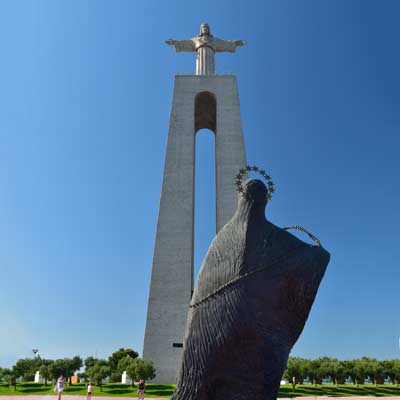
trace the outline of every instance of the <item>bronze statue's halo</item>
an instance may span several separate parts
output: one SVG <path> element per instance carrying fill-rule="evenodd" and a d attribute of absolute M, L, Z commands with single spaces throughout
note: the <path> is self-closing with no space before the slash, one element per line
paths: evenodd
<path fill-rule="evenodd" d="M 273 182 L 271 178 L 266 172 L 265 170 L 261 169 L 256 166 L 251 166 L 247 165 L 246 167 L 240 169 L 238 174 L 236 175 L 235 179 L 235 183 L 237 191 L 241 194 L 243 194 L 244 190 L 242 180 L 246 172 L 255 171 L 253 172 L 258 172 L 267 182 L 267 188 L 268 192 L 266 196 L 268 200 L 272 199 L 272 195 L 275 191 L 275 187 Z"/>

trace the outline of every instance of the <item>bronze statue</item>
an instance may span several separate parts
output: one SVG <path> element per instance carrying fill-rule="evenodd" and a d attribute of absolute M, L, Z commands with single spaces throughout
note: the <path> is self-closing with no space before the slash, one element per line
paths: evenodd
<path fill-rule="evenodd" d="M 237 212 L 216 236 L 209 249 L 201 269 L 189 309 L 188 320 L 184 343 L 183 359 L 176 390 L 171 400 L 259 400 L 276 399 L 289 353 L 303 329 L 330 258 L 329 253 L 318 243 L 314 245 L 307 244 L 285 230 L 274 225 L 265 218 L 265 208 L 270 194 L 262 181 L 252 179 L 241 185 Z M 268 188 L 274 190 L 271 184 Z"/>

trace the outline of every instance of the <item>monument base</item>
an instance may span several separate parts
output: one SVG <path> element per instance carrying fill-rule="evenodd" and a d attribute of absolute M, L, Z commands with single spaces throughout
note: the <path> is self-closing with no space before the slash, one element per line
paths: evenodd
<path fill-rule="evenodd" d="M 246 165 L 246 161 L 236 77 L 232 75 L 180 75 L 176 76 L 171 114 L 155 245 L 143 353 L 143 358 L 153 361 L 156 371 L 156 377 L 152 382 L 163 383 L 176 383 L 178 369 L 182 356 L 182 346 L 189 304 L 192 295 L 194 283 L 193 269 L 195 151 L 196 131 L 206 128 L 213 130 L 215 134 L 216 196 L 216 226 L 218 232 L 233 215 L 236 209 L 237 197 L 235 186 L 235 176 L 238 170 Z"/>

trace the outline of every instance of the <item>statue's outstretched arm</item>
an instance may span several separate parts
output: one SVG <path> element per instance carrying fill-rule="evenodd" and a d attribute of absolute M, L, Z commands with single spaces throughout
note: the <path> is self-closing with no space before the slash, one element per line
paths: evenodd
<path fill-rule="evenodd" d="M 219 52 L 235 52 L 237 46 L 242 46 L 246 44 L 246 42 L 242 40 L 228 40 L 216 39 L 216 51 Z"/>
<path fill-rule="evenodd" d="M 169 39 L 165 41 L 166 44 L 175 46 L 176 52 L 192 52 L 196 51 L 195 46 L 192 40 L 179 40 Z"/>

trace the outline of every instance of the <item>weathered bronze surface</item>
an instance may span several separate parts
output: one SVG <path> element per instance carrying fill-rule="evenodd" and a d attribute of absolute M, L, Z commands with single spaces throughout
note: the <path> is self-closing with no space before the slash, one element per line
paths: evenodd
<path fill-rule="evenodd" d="M 245 399 L 257 400 L 276 399 L 282 376 L 290 351 L 303 329 L 330 258 L 329 254 L 323 247 L 307 244 L 286 231 L 275 226 L 265 218 L 267 187 L 259 180 L 249 180 L 243 185 L 244 193 L 239 196 L 239 204 L 234 216 L 217 235 L 210 247 L 201 269 L 189 311 L 182 364 L 176 391 L 172 400 L 226 400 Z"/>

